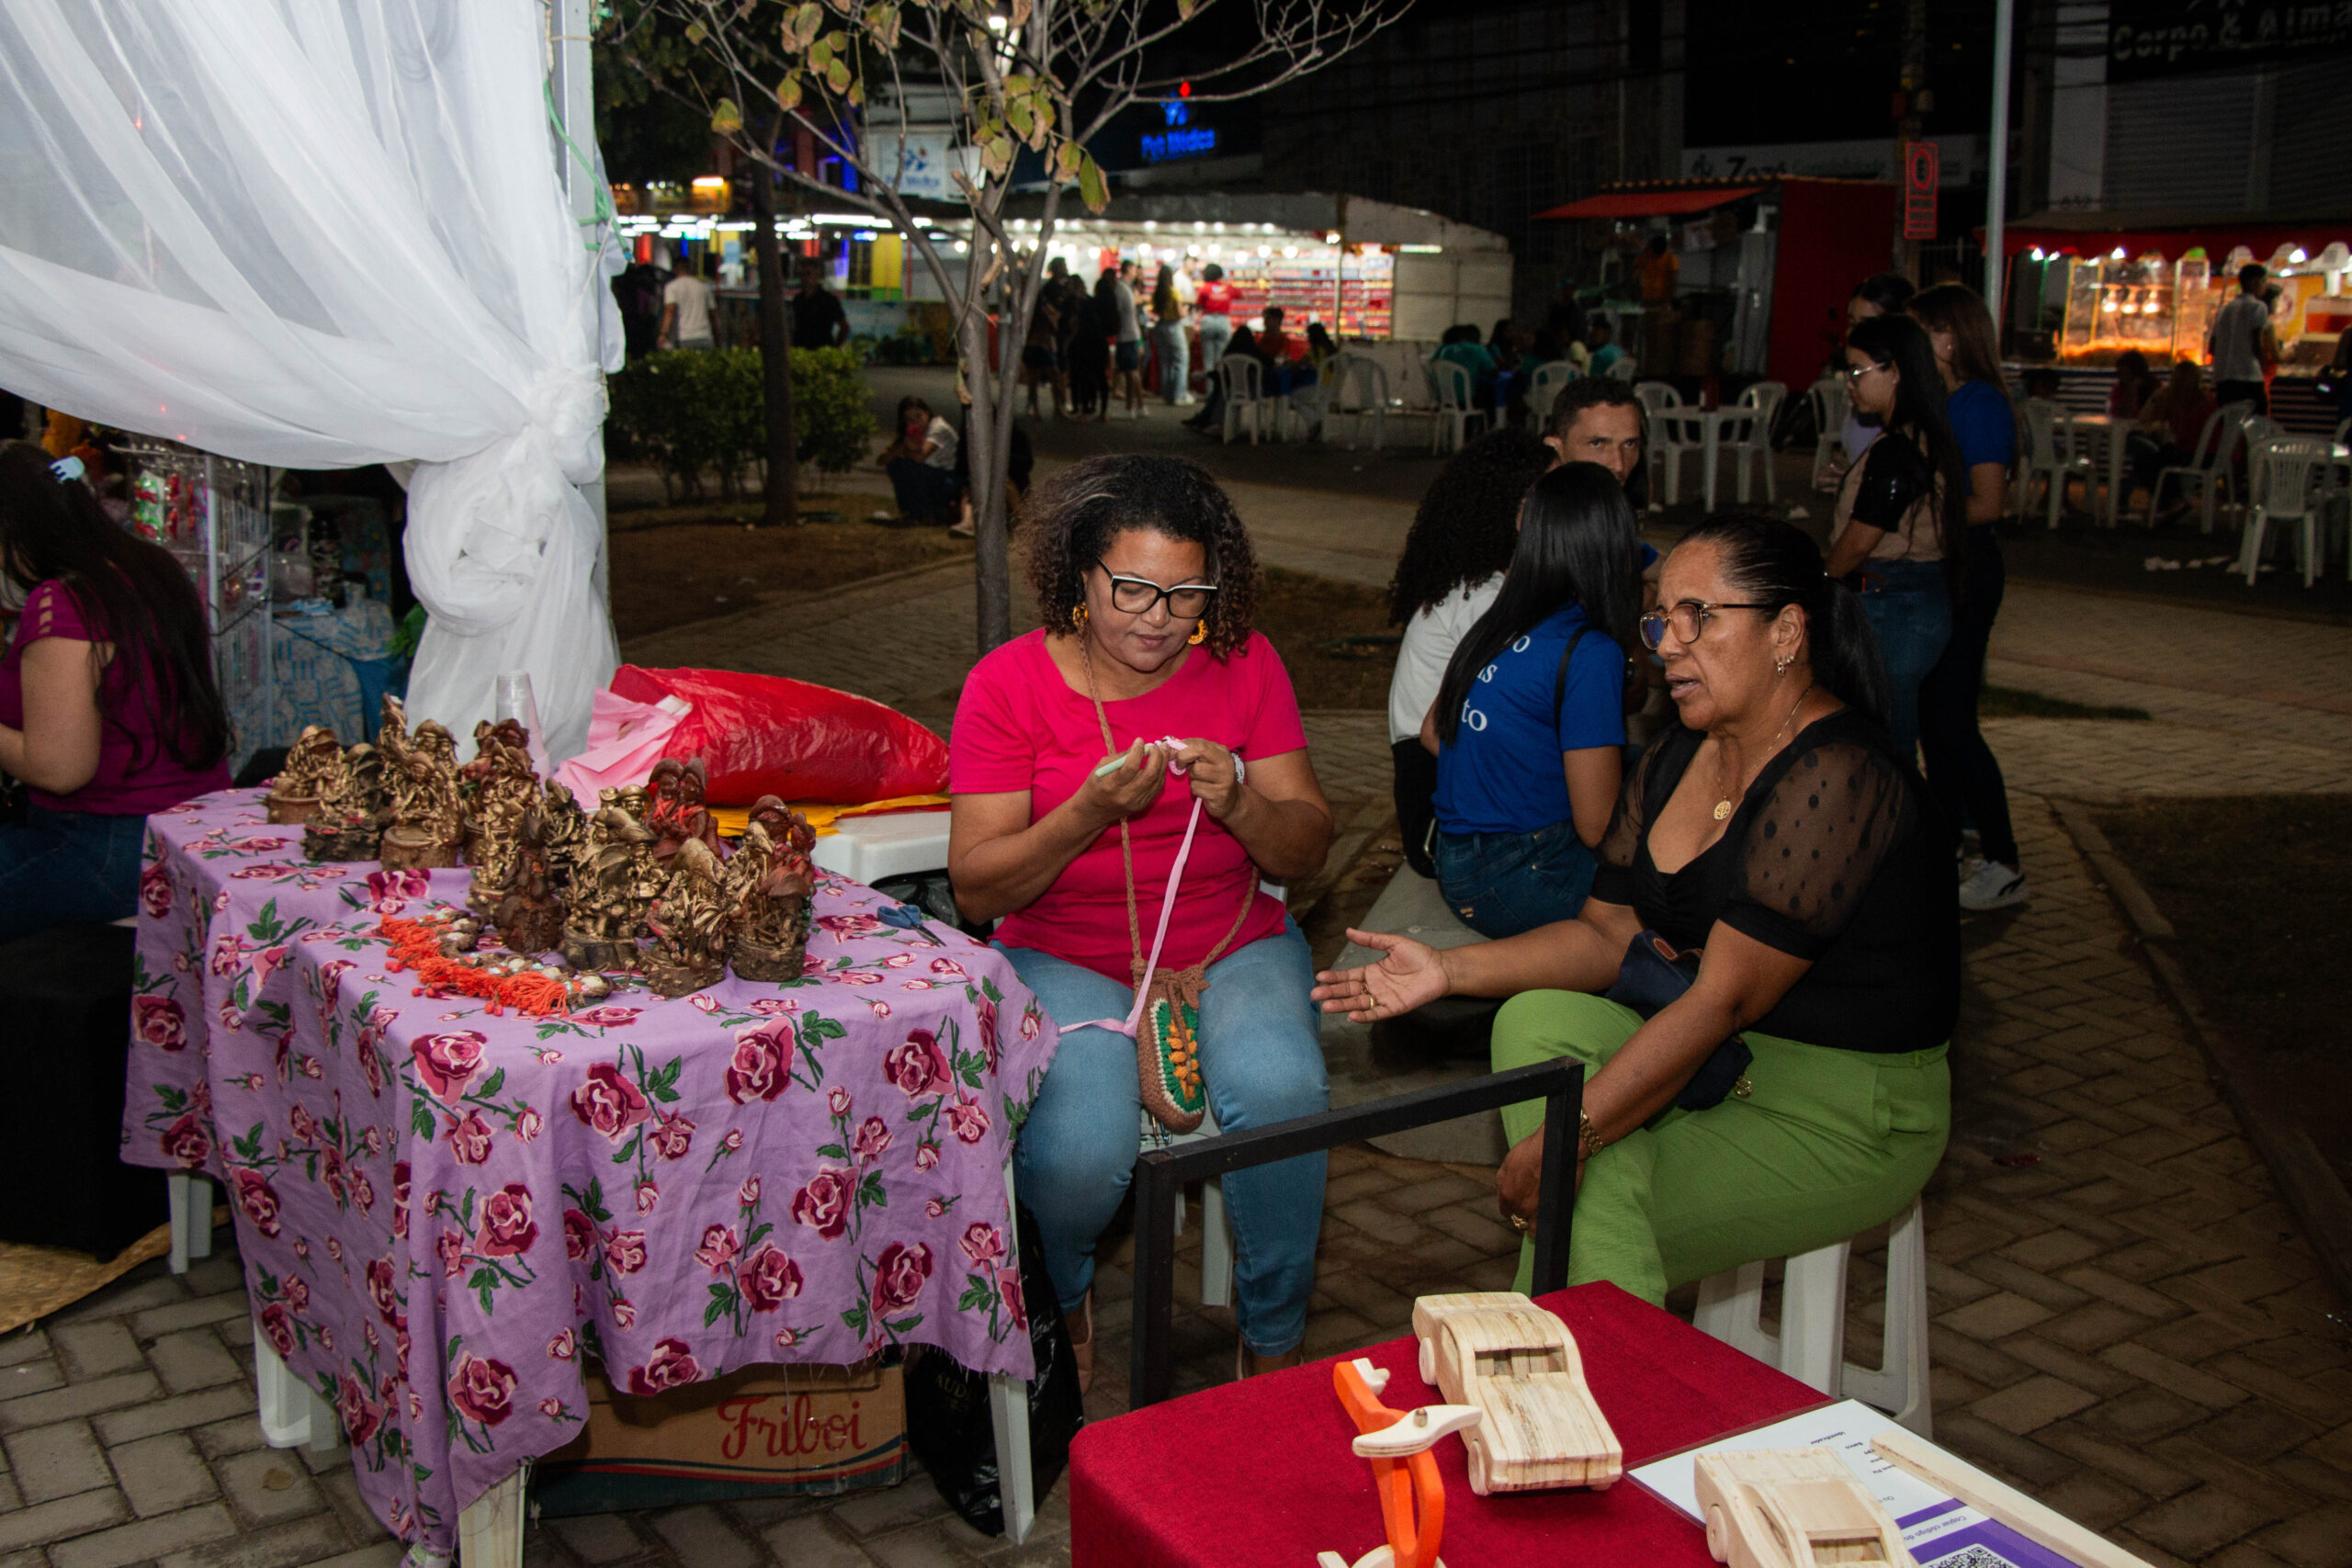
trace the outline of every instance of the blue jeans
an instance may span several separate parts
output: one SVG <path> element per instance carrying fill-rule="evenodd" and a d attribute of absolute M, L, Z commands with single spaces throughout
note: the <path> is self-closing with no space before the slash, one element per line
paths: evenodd
<path fill-rule="evenodd" d="M 1597 869 L 1597 855 L 1577 838 L 1572 819 L 1530 832 L 1454 834 L 1442 829 L 1436 837 L 1433 858 L 1441 891 L 1464 921 L 1484 936 L 1499 939 L 1577 916 L 1589 893 Z"/>
<path fill-rule="evenodd" d="M 1201 347 L 1202 369 L 1204 376 L 1214 377 L 1219 361 L 1235 331 L 1228 315 L 1204 314 L 1198 319 L 1198 331 Z"/>
<path fill-rule="evenodd" d="M 1920 692 L 1921 748 L 1928 790 L 1953 848 L 1958 848 L 1964 825 L 1973 825 L 1980 836 L 1980 850 L 1986 859 L 2015 867 L 2019 862 L 2003 772 L 1979 728 L 1978 709 L 1991 631 L 2005 592 L 2005 564 L 1993 525 L 1977 525 L 1971 529 L 1963 596 L 1953 616 L 1951 638 Z"/>
<path fill-rule="evenodd" d="M 71 921 L 107 922 L 135 914 L 146 836 L 146 817 L 56 811 L 32 807 L 25 825 L 0 825 L 0 942 Z"/>
<path fill-rule="evenodd" d="M 887 468 L 900 515 L 906 519 L 954 522 L 960 488 L 955 471 L 912 458 L 892 458 Z"/>
<path fill-rule="evenodd" d="M 1162 395 L 1165 401 L 1173 404 L 1189 392 L 1189 346 L 1185 328 L 1180 323 L 1160 323 L 1152 330 L 1161 367 Z"/>
<path fill-rule="evenodd" d="M 1067 1031 L 1016 1143 L 1015 1177 L 1020 1198 L 1034 1217 L 1049 1274 L 1066 1311 L 1074 1310 L 1091 1286 L 1097 1240 L 1123 1202 L 1137 1155 L 1141 1108 L 1135 1042 L 1098 1028 Z M 1294 921 L 1280 933 L 1250 943 L 1210 965 L 1201 1010 L 1200 1054 L 1211 1109 L 1221 1131 L 1236 1132 L 1324 1111 L 1329 1100 L 1307 943 Z M 1236 1311 L 1243 1340 L 1261 1356 L 1286 1353 L 1303 1340 L 1322 1213 L 1327 1156 L 1317 1153 L 1234 1172 L 1221 1179 L 1236 1250 Z M 999 946 L 1057 1025 L 1126 1014 L 1134 990 L 1042 951 Z"/>
<path fill-rule="evenodd" d="M 1919 739 L 1919 694 L 1922 683 L 1935 669 L 1952 634 L 1952 607 L 1943 564 L 1911 561 L 1865 562 L 1866 587 L 1860 601 L 1875 635 L 1886 680 L 1886 726 L 1903 757 L 1916 761 Z"/>

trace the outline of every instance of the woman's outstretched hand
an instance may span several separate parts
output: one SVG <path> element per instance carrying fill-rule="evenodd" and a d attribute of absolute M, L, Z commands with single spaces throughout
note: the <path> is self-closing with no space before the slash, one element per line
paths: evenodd
<path fill-rule="evenodd" d="M 1448 994 L 1452 987 L 1440 953 L 1427 944 L 1405 937 L 1351 929 L 1347 933 L 1351 942 L 1385 954 L 1378 963 L 1358 968 L 1318 972 L 1318 984 L 1309 995 L 1326 1012 L 1345 1013 L 1352 1022 L 1366 1023 L 1398 1016 Z"/>

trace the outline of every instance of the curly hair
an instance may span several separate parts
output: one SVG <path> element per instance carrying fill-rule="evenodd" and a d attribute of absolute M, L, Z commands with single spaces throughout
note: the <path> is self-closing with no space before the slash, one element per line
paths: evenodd
<path fill-rule="evenodd" d="M 1425 494 L 1408 536 L 1389 591 L 1389 623 L 1401 626 L 1464 585 L 1477 583 L 1507 569 L 1513 556 L 1519 505 L 1531 485 L 1550 467 L 1553 455 L 1537 434 L 1508 426 L 1473 440 L 1450 460 Z"/>
<path fill-rule="evenodd" d="M 1075 633 L 1085 601 L 1085 576 L 1119 533 L 1144 528 L 1172 540 L 1198 544 L 1204 550 L 1205 577 L 1219 588 L 1204 620 L 1209 653 L 1223 660 L 1246 643 L 1253 630 L 1258 567 L 1246 530 L 1227 496 L 1205 469 L 1186 459 L 1123 453 L 1083 459 L 1040 483 L 1028 513 L 1035 532 L 1028 563 L 1031 581 L 1045 626 L 1053 634 Z"/>

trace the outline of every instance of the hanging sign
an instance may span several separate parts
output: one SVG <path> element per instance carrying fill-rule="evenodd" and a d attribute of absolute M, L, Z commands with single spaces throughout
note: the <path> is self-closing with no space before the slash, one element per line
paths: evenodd
<path fill-rule="evenodd" d="M 1939 149 L 1934 141 L 1909 142 L 1905 149 L 1905 186 L 1904 237 L 1912 240 L 1932 240 L 1938 233 L 1937 203 L 1939 169 Z"/>

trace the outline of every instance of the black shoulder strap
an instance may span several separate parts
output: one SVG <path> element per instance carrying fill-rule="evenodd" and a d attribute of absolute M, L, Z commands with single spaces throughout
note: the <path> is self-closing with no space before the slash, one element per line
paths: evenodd
<path fill-rule="evenodd" d="M 1566 682 L 1574 653 L 1584 635 L 1591 628 L 1588 626 L 1580 627 L 1572 637 L 1561 658 L 1555 676 L 1555 738 L 1564 712 Z"/>

